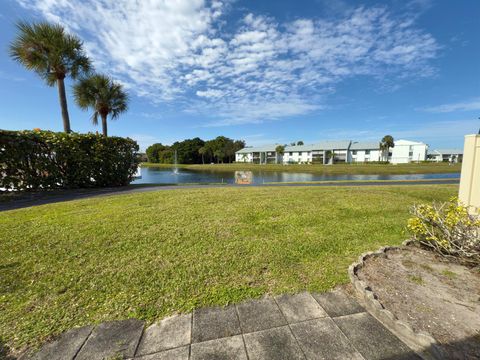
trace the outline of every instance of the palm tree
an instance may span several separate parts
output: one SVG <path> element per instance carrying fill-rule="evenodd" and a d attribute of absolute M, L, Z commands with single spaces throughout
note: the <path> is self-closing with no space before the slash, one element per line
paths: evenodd
<path fill-rule="evenodd" d="M 335 156 L 335 151 L 333 150 L 327 150 L 326 152 L 326 156 L 329 160 L 327 164 L 332 164 L 332 165 L 334 164 Z"/>
<path fill-rule="evenodd" d="M 204 146 L 203 146 L 198 149 L 198 153 L 201 155 L 202 161 L 203 166 L 205 163 L 204 159 L 204 155 L 207 153 L 208 149 Z"/>
<path fill-rule="evenodd" d="M 384 161 L 388 161 L 388 159 L 389 149 L 394 147 L 394 138 L 390 135 L 385 135 L 382 139 L 380 143 L 380 148 L 382 151 L 382 156 Z"/>
<path fill-rule="evenodd" d="M 104 136 L 107 136 L 107 118 L 110 114 L 111 119 L 117 119 L 120 114 L 128 110 L 128 94 L 123 90 L 123 86 L 117 83 L 107 76 L 99 74 L 95 74 L 88 77 L 81 79 L 78 83 L 74 85 L 74 94 L 75 100 L 79 107 L 85 110 L 92 108 L 94 111 L 92 117 L 92 121 L 94 125 L 98 125 L 98 117 L 100 117 L 102 122 L 102 131 Z"/>
<path fill-rule="evenodd" d="M 282 145 L 277 145 L 275 149 L 276 155 L 276 163 L 278 163 L 278 155 L 284 156 L 283 155 L 285 152 L 285 147 Z"/>
<path fill-rule="evenodd" d="M 16 38 L 10 45 L 10 56 L 29 70 L 33 70 L 46 82 L 48 86 L 53 86 L 57 85 L 63 121 L 64 131 L 69 132 L 71 131 L 66 98 L 64 79 L 68 76 L 74 79 L 89 72 L 91 68 L 90 61 L 83 51 L 83 44 L 81 40 L 74 35 L 66 33 L 65 29 L 61 25 L 44 22 L 29 24 L 25 22 L 19 22 L 17 25 L 18 34 Z"/>
<path fill-rule="evenodd" d="M 223 151 L 219 149 L 214 151 L 213 156 L 217 158 L 217 163 L 220 163 L 220 159 L 221 160 L 223 164 L 223 159 L 225 155 Z"/>

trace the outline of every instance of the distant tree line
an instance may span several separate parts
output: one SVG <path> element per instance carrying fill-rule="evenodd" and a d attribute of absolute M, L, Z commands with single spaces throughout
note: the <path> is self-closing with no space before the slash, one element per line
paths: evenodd
<path fill-rule="evenodd" d="M 159 143 L 155 143 L 146 149 L 146 154 L 150 163 L 173 164 L 175 151 L 177 152 L 177 162 L 181 164 L 202 164 L 215 162 L 216 163 L 232 163 L 235 159 L 235 152 L 245 147 L 245 141 L 241 140 L 234 140 L 223 136 L 219 136 L 211 140 L 205 141 L 197 137 L 192 139 L 186 139 L 180 142 L 176 142 L 170 146 Z"/>

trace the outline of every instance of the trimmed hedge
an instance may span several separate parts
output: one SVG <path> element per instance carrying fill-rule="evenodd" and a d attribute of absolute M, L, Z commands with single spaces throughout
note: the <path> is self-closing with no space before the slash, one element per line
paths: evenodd
<path fill-rule="evenodd" d="M 139 163 L 137 153 L 139 148 L 136 142 L 130 138 L 112 137 L 107 137 L 95 134 L 59 133 L 47 131 L 10 131 L 0 130 L 0 188 L 20 190 L 29 190 L 63 188 L 82 188 L 120 186 L 128 185 L 132 180 Z"/>

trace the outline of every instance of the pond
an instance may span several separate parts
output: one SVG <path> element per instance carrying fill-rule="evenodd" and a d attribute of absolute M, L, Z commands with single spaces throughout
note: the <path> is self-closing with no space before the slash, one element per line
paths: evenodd
<path fill-rule="evenodd" d="M 327 175 L 310 173 L 274 171 L 252 171 L 252 183 L 257 185 L 269 182 L 295 182 L 318 181 L 353 180 L 408 180 L 431 179 L 460 179 L 460 173 L 420 174 L 390 175 Z M 176 184 L 199 183 L 235 183 L 235 171 L 190 170 L 188 169 L 179 169 L 176 174 L 172 168 L 143 167 L 141 170 L 141 178 L 134 180 L 131 184 Z"/>

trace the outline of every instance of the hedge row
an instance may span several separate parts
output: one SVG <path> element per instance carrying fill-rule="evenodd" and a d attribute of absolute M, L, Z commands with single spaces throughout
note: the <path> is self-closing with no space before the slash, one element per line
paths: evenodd
<path fill-rule="evenodd" d="M 117 186 L 129 185 L 137 169 L 138 161 L 137 153 L 139 148 L 136 142 L 128 138 L 110 137 L 95 134 L 59 133 L 44 131 L 8 131 L 0 130 L 0 188 L 22 190 L 29 190 L 63 188 L 83 188 Z"/>

